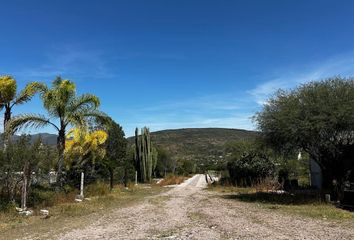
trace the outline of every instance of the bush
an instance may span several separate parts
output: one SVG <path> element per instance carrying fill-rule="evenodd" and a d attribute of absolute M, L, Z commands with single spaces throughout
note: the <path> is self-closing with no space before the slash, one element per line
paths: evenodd
<path fill-rule="evenodd" d="M 36 207 L 37 208 L 46 207 L 50 207 L 59 204 L 65 203 L 72 202 L 77 194 L 78 190 L 72 188 L 66 185 L 65 187 L 64 185 L 64 191 L 60 192 L 56 192 L 54 189 L 50 188 L 43 187 L 37 186 L 31 189 L 30 194 L 28 198 L 28 206 Z"/>
<path fill-rule="evenodd" d="M 53 206 L 56 202 L 57 198 L 57 193 L 51 190 L 45 189 L 34 188 L 30 193 L 29 197 L 28 198 L 28 205 L 31 206 L 40 206 L 38 205 L 45 206 Z"/>
<path fill-rule="evenodd" d="M 192 174 L 196 172 L 196 165 L 193 161 L 189 160 L 181 160 L 177 168 L 177 173 L 180 175 L 187 175 Z"/>
<path fill-rule="evenodd" d="M 110 188 L 109 184 L 105 183 L 101 181 L 96 181 L 98 182 L 89 185 L 85 188 L 84 195 L 87 196 L 101 196 L 106 195 L 110 193 Z"/>
<path fill-rule="evenodd" d="M 231 182 L 235 185 L 240 186 L 251 186 L 259 183 L 268 177 L 272 177 L 275 172 L 275 164 L 271 159 L 269 153 L 261 148 L 255 143 L 251 142 L 241 142 L 236 145 L 236 149 L 231 157 L 228 161 L 227 166 L 229 173 Z"/>

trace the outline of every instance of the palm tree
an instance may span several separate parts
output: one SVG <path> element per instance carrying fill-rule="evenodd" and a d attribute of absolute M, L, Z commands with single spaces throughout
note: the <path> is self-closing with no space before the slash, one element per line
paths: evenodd
<path fill-rule="evenodd" d="M 62 185 L 62 170 L 64 158 L 65 140 L 67 127 L 70 126 L 81 127 L 87 124 L 88 119 L 96 119 L 104 122 L 106 118 L 106 115 L 98 110 L 100 103 L 99 99 L 95 95 L 87 94 L 79 96 L 76 95 L 76 85 L 71 81 L 62 79 L 61 77 L 57 77 L 52 84 L 52 88 L 44 88 L 41 98 L 42 97 L 43 104 L 48 114 L 48 116 L 37 114 L 24 114 L 14 117 L 8 124 L 6 131 L 13 133 L 21 129 L 30 127 L 34 128 L 38 128 L 46 126 L 53 126 L 58 133 L 57 142 L 57 148 L 59 157 L 58 160 L 58 182 L 61 187 Z M 57 119 L 57 121 L 53 121 L 53 119 Z"/>
<path fill-rule="evenodd" d="M 12 108 L 16 105 L 23 104 L 31 100 L 34 95 L 44 89 L 44 84 L 36 82 L 33 82 L 26 85 L 25 88 L 16 95 L 17 91 L 17 84 L 15 79 L 10 76 L 6 75 L 4 76 L 0 76 L 0 111 L 5 109 L 4 116 L 4 133 L 7 124 L 11 119 L 12 112 Z"/>

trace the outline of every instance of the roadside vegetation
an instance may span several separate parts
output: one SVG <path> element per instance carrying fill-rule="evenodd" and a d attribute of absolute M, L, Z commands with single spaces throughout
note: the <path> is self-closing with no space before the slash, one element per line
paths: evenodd
<path fill-rule="evenodd" d="M 261 132 L 250 134 L 242 131 L 242 137 L 223 143 L 222 149 L 212 149 L 211 145 L 202 145 L 213 157 L 208 158 L 205 162 L 195 161 L 187 156 L 173 156 L 172 152 L 151 135 L 149 128 L 136 129 L 134 140 L 128 141 L 121 126 L 99 109 L 100 101 L 98 97 L 91 94 L 77 95 L 75 82 L 57 77 L 50 87 L 40 83 L 29 83 L 22 92 L 17 93 L 16 81 L 11 76 L 1 76 L 0 81 L 0 110 L 4 110 L 4 132 L 0 146 L 0 230 L 7 230 L 16 226 L 40 224 L 40 210 L 50 210 L 45 219 L 59 219 L 67 217 L 81 217 L 107 210 L 114 206 L 124 206 L 139 200 L 139 198 L 163 191 L 161 186 L 180 184 L 194 173 L 208 173 L 210 182 L 219 181 L 210 186 L 212 190 L 222 192 L 222 198 L 257 204 L 261 208 L 309 217 L 335 220 L 346 219 L 354 219 L 354 214 L 335 207 L 345 199 L 345 190 L 353 190 L 354 150 L 354 108 L 350 105 L 354 100 L 354 79 L 335 78 L 306 84 L 289 91 L 278 91 L 254 118 Z M 16 136 L 19 131 L 31 128 L 40 129 L 46 126 L 52 127 L 58 134 L 56 146 L 45 145 L 40 138 L 35 141 L 28 135 Z M 15 116 L 11 116 L 11 109 L 17 105 L 26 103 L 37 94 L 41 98 L 46 115 L 27 113 Z M 316 189 L 311 185 L 309 164 L 311 160 L 319 165 L 323 173 L 322 189 Z M 325 194 L 331 194 L 331 203 L 325 200 Z M 78 191 L 84 182 L 83 195 Z M 20 216 L 19 212 L 27 214 L 32 216 Z"/>
<path fill-rule="evenodd" d="M 17 93 L 17 84 L 15 79 L 10 76 L 0 76 L 0 110 L 4 110 L 4 133 L 1 137 L 0 152 L 0 209 L 1 219 L 6 219 L 8 215 L 11 223 L 20 217 L 16 211 L 31 215 L 38 215 L 41 209 L 50 209 L 50 217 L 59 214 L 66 214 L 66 209 L 74 215 L 82 210 L 82 214 L 87 214 L 91 212 L 86 206 L 91 206 L 86 198 L 99 196 L 109 200 L 113 196 L 118 199 L 120 191 L 124 195 L 130 193 L 131 189 L 139 189 L 134 186 L 136 180 L 140 183 L 152 183 L 152 178 L 160 178 L 172 173 L 175 169 L 168 152 L 160 147 L 155 147 L 151 141 L 149 129 L 144 127 L 140 135 L 137 131 L 135 147 L 129 146 L 122 127 L 99 109 L 100 101 L 98 97 L 89 93 L 81 95 L 76 95 L 76 86 L 74 82 L 60 77 L 54 79 L 51 86 L 37 82 L 29 83 L 21 92 Z M 40 138 L 33 140 L 30 135 L 15 136 L 19 131 L 30 129 L 40 129 L 46 126 L 52 127 L 58 134 L 56 146 L 46 145 Z M 46 115 L 31 113 L 24 113 L 15 116 L 11 116 L 11 109 L 19 104 L 23 104 L 31 100 L 38 93 L 43 105 Z M 82 174 L 84 174 L 84 196 L 79 195 L 80 183 Z M 81 207 L 73 202 L 78 198 L 84 201 Z M 179 181 L 180 177 L 172 176 L 175 182 Z M 182 169 L 183 173 L 189 171 Z M 128 189 L 122 190 L 122 186 Z"/>
<path fill-rule="evenodd" d="M 221 194 L 223 198 L 235 201 L 240 201 L 255 204 L 260 208 L 278 212 L 285 214 L 297 215 L 303 217 L 307 217 L 324 220 L 333 220 L 337 221 L 346 220 L 354 220 L 354 213 L 350 211 L 339 208 L 333 204 L 327 203 L 323 200 L 321 194 L 304 192 L 292 193 L 280 193 L 265 191 L 255 187 L 245 187 L 223 186 L 215 184 L 217 185 L 211 185 L 208 190 L 217 192 Z"/>
<path fill-rule="evenodd" d="M 38 236 L 50 238 L 51 234 L 58 234 L 74 228 L 79 228 L 83 227 L 93 219 L 97 219 L 101 215 L 120 208 L 128 207 L 143 201 L 145 197 L 155 195 L 166 189 L 154 185 L 147 187 L 140 185 L 135 187 L 133 183 L 128 189 L 121 185 L 116 185 L 111 192 L 110 187 L 108 183 L 98 183 L 90 185 L 87 189 L 87 196 L 91 199 L 80 203 L 73 202 L 73 199 L 78 192 L 72 191 L 67 193 L 61 192 L 59 193 L 51 192 L 51 207 L 46 206 L 50 213 L 50 217 L 44 217 L 39 214 L 40 205 L 33 209 L 35 214 L 27 217 L 21 216 L 11 207 L 5 211 L 0 212 L 0 230 L 1 234 L 0 239 L 10 239 L 25 237 L 27 233 L 36 233 Z"/>
<path fill-rule="evenodd" d="M 260 130 L 258 137 L 252 140 L 247 139 L 227 143 L 226 150 L 230 153 L 225 162 L 221 162 L 218 167 L 221 172 L 220 186 L 212 187 L 213 190 L 225 192 L 225 198 L 258 204 L 260 206 L 271 210 L 297 214 L 310 217 L 338 220 L 343 219 L 354 219 L 354 213 L 338 208 L 338 206 L 354 206 L 354 200 L 351 194 L 354 180 L 354 134 L 354 109 L 352 105 L 354 98 L 354 78 L 347 78 L 337 77 L 308 83 L 289 91 L 279 90 L 264 105 L 262 110 L 255 115 L 254 119 Z M 322 171 L 322 185 L 315 187 L 311 185 L 310 172 L 310 161 L 316 162 Z M 324 197 L 330 193 L 330 200 Z"/>
<path fill-rule="evenodd" d="M 173 185 L 177 185 L 183 183 L 186 179 L 190 178 L 188 176 L 176 175 L 172 174 L 168 174 L 165 178 L 158 183 L 158 185 L 162 186 Z"/>

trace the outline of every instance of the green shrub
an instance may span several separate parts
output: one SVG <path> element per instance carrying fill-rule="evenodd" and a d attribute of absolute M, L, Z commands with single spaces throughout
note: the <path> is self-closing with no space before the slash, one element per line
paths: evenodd
<path fill-rule="evenodd" d="M 57 195 L 53 190 L 37 188 L 34 188 L 30 193 L 29 197 L 28 198 L 28 206 L 52 206 L 56 203 L 56 199 Z"/>
<path fill-rule="evenodd" d="M 105 183 L 101 181 L 98 181 L 98 182 L 88 185 L 85 189 L 84 195 L 87 196 L 99 196 L 106 195 L 110 193 L 110 188 L 109 184 Z"/>

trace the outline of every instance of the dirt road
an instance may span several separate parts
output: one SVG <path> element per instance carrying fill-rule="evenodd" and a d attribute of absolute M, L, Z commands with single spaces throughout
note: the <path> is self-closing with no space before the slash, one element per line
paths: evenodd
<path fill-rule="evenodd" d="M 196 175 L 183 184 L 157 196 L 148 198 L 142 203 L 132 207 L 118 209 L 104 215 L 100 218 L 93 220 L 91 224 L 81 229 L 77 229 L 55 237 L 59 239 L 327 239 L 354 239 L 354 229 L 352 224 L 346 225 L 321 220 L 292 216 L 276 213 L 270 210 L 257 208 L 254 204 L 225 199 L 217 194 L 203 189 L 206 185 L 204 175 Z"/>

